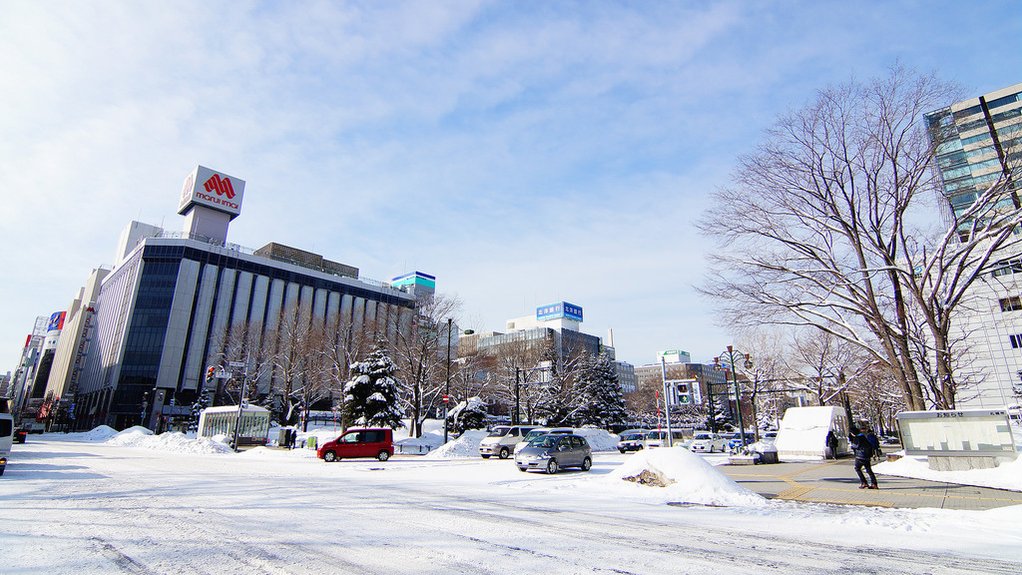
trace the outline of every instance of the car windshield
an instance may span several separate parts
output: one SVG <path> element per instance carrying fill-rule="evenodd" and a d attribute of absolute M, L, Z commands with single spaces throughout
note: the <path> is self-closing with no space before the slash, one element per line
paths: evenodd
<path fill-rule="evenodd" d="M 509 432 L 511 428 L 509 427 L 497 427 L 490 432 L 489 437 L 501 437 L 506 436 Z"/>
<path fill-rule="evenodd" d="M 536 438 L 546 434 L 546 431 L 540 430 L 532 430 L 527 433 L 523 441 L 529 442 Z"/>
<path fill-rule="evenodd" d="M 555 447 L 559 439 L 557 436 L 549 435 L 544 435 L 537 437 L 530 441 L 529 446 L 535 447 L 550 448 Z"/>
<path fill-rule="evenodd" d="M 627 434 L 622 437 L 623 442 L 624 441 L 629 441 L 640 440 L 643 438 L 643 434 L 639 433 L 635 433 L 633 434 Z"/>
<path fill-rule="evenodd" d="M 707 434 L 696 434 L 694 437 L 695 440 L 708 440 L 712 439 L 711 435 Z"/>

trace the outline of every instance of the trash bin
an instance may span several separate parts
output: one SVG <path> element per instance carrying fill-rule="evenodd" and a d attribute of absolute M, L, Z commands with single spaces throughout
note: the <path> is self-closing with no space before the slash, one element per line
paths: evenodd
<path fill-rule="evenodd" d="M 306 444 L 308 448 L 313 450 L 317 449 L 318 445 L 318 441 L 316 436 L 310 436 L 306 438 Z"/>
<path fill-rule="evenodd" d="M 277 443 L 280 448 L 285 448 L 289 447 L 289 434 L 290 430 L 285 428 L 279 430 L 278 439 Z"/>
<path fill-rule="evenodd" d="M 779 462 L 778 457 L 778 452 L 775 450 L 765 450 L 760 452 L 760 463 L 765 464 L 775 464 Z"/>

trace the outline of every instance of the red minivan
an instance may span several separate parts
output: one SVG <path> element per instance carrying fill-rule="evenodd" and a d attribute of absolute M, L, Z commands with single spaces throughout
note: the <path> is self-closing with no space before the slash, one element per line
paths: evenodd
<path fill-rule="evenodd" d="M 317 457 L 327 462 L 332 462 L 344 458 L 374 457 L 384 462 L 394 454 L 392 430 L 387 428 L 353 428 L 347 430 L 336 439 L 325 443 L 317 450 Z"/>

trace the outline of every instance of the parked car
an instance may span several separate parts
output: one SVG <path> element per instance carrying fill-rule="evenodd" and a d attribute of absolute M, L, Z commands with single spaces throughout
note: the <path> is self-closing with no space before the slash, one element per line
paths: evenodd
<path fill-rule="evenodd" d="M 584 471 L 590 471 L 592 464 L 592 456 L 591 449 L 586 439 L 578 435 L 572 434 L 568 435 L 546 434 L 534 439 L 515 456 L 515 463 L 520 471 L 540 470 L 545 471 L 549 474 L 556 474 L 560 469 L 568 467 L 577 467 Z"/>
<path fill-rule="evenodd" d="M 644 443 L 648 430 L 639 430 L 641 431 L 624 432 L 620 435 L 620 439 L 616 446 L 622 454 L 627 452 L 640 450 L 644 448 Z"/>
<path fill-rule="evenodd" d="M 668 446 L 667 439 L 668 435 L 666 430 L 652 431 L 647 432 L 643 441 L 644 448 L 652 448 Z M 682 431 L 672 429 L 671 434 L 672 440 L 671 445 L 679 445 L 685 440 L 684 435 Z"/>
<path fill-rule="evenodd" d="M 532 439 L 547 434 L 571 434 L 575 431 L 571 428 L 554 428 L 538 427 L 529 431 L 514 446 L 514 453 L 516 454 L 522 450 Z"/>
<path fill-rule="evenodd" d="M 539 426 L 531 425 L 498 425 L 493 428 L 488 436 L 484 438 L 480 443 L 479 450 L 481 456 L 485 459 L 495 455 L 502 459 L 507 459 L 513 452 L 515 445 L 530 431 Z"/>
<path fill-rule="evenodd" d="M 741 448 L 743 444 L 741 437 L 743 435 L 739 432 L 735 432 L 731 436 L 727 438 L 727 448 L 732 451 Z M 754 432 L 746 432 L 744 445 L 750 445 L 756 441 Z"/>
<path fill-rule="evenodd" d="M 727 443 L 724 438 L 715 433 L 709 432 L 699 432 L 694 435 L 693 440 L 689 446 L 689 449 L 694 452 L 707 452 L 711 453 L 718 452 L 724 452 L 727 448 Z"/>
<path fill-rule="evenodd" d="M 26 442 L 29 431 L 28 427 L 22 426 L 15 431 L 14 438 L 15 443 L 23 444 Z"/>
<path fill-rule="evenodd" d="M 334 440 L 326 442 L 317 450 L 317 457 L 327 462 L 332 462 L 340 459 L 349 458 L 375 457 L 381 461 L 387 461 L 394 453 L 392 430 L 387 428 L 353 428 L 346 431 L 340 436 Z"/>

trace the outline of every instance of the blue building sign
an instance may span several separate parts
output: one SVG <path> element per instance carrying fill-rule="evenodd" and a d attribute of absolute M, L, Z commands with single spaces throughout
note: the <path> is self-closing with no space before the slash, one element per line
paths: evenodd
<path fill-rule="evenodd" d="M 583 311 L 582 307 L 566 302 L 560 302 L 558 303 L 550 304 L 537 307 L 536 312 L 536 319 L 540 321 L 563 318 L 583 322 Z"/>

